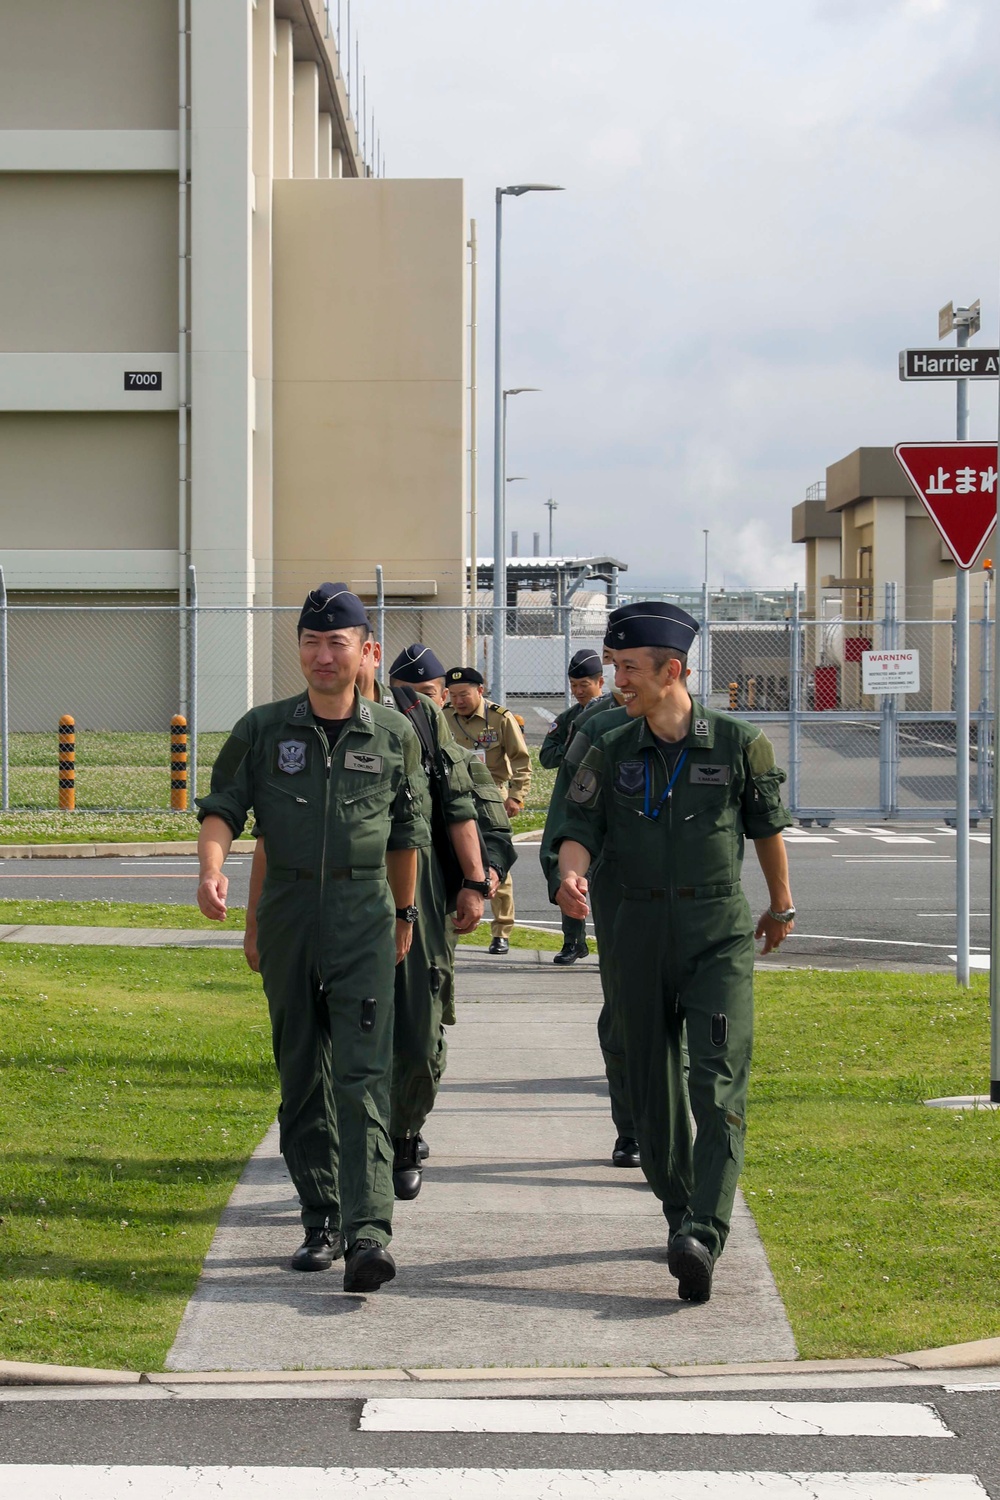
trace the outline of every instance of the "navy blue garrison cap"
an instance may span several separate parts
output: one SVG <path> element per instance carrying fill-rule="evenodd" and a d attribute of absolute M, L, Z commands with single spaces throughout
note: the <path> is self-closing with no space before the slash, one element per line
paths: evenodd
<path fill-rule="evenodd" d="M 341 582 L 324 582 L 309 593 L 303 605 L 298 622 L 298 631 L 307 630 L 325 632 L 356 626 L 369 627 L 369 620 L 361 600 Z"/>
<path fill-rule="evenodd" d="M 389 670 L 390 678 L 409 684 L 423 683 L 445 677 L 445 669 L 436 655 L 431 649 L 420 643 L 413 643 L 398 654 L 392 663 Z"/>
<path fill-rule="evenodd" d="M 571 678 L 599 677 L 603 676 L 603 665 L 600 655 L 592 649 L 584 648 L 575 653 L 571 659 L 566 674 Z"/>
<path fill-rule="evenodd" d="M 663 601 L 637 601 L 614 610 L 609 616 L 605 644 L 608 649 L 621 650 L 642 647 L 666 648 L 688 653 L 699 628 L 699 622 L 684 610 Z"/>

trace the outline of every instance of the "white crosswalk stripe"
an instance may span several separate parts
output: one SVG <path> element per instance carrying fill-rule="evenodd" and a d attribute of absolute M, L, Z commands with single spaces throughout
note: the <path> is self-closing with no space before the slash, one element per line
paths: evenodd
<path fill-rule="evenodd" d="M 914 1402 L 860 1401 L 806 1401 L 772 1402 L 745 1400 L 631 1399 L 502 1399 L 391 1398 L 366 1400 L 359 1425 L 364 1432 L 422 1432 L 632 1435 L 636 1434 L 771 1435 L 895 1438 L 930 1438 L 954 1436 L 931 1406 Z"/>
<path fill-rule="evenodd" d="M 302 1494 L 317 1493 L 327 1500 L 466 1500 L 635 1500 L 822 1500 L 983 1500 L 988 1494 L 973 1474 L 853 1472 L 686 1471 L 534 1469 L 241 1467 L 0 1465 L 0 1485 L 5 1500 L 301 1500 Z"/>

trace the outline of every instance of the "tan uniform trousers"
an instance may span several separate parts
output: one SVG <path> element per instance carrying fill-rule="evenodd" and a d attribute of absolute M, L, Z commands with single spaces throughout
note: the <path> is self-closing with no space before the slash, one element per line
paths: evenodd
<path fill-rule="evenodd" d="M 515 915 L 512 878 L 510 872 L 500 884 L 491 902 L 492 917 L 491 932 L 493 937 L 508 939 L 513 928 Z"/>

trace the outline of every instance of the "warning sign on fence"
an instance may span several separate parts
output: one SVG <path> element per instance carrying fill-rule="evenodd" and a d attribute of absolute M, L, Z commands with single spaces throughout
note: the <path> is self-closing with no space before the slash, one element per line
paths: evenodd
<path fill-rule="evenodd" d="M 862 692 L 866 694 L 891 693 L 916 693 L 920 690 L 919 671 L 919 650 L 888 650 L 884 651 L 866 651 L 862 653 Z"/>

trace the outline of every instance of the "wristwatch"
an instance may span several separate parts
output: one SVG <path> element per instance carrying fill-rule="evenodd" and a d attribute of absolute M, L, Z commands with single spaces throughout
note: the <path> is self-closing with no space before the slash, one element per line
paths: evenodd
<path fill-rule="evenodd" d="M 781 924 L 788 924 L 792 922 L 796 915 L 796 909 L 792 907 L 780 912 L 775 911 L 769 907 L 767 915 L 773 920 Z"/>
<path fill-rule="evenodd" d="M 419 915 L 417 906 L 410 905 L 403 908 L 395 908 L 395 915 L 397 920 L 406 922 L 412 925 L 417 921 Z"/>
<path fill-rule="evenodd" d="M 484 898 L 489 896 L 490 884 L 488 878 L 481 881 L 465 878 L 462 883 L 462 889 L 472 890 L 481 894 Z"/>

